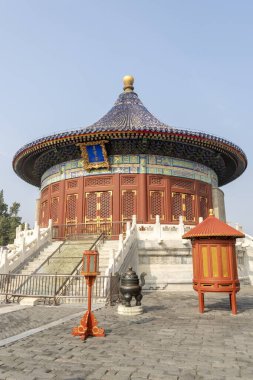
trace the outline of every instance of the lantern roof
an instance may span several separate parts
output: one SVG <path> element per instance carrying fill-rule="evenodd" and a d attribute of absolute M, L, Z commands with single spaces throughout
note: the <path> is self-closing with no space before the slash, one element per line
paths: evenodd
<path fill-rule="evenodd" d="M 220 220 L 213 215 L 212 210 L 209 211 L 211 211 L 209 216 L 202 222 L 195 227 L 193 228 L 182 236 L 183 239 L 206 238 L 211 237 L 222 237 L 239 238 L 243 238 L 245 235 L 241 232 L 232 227 L 225 223 Z"/>

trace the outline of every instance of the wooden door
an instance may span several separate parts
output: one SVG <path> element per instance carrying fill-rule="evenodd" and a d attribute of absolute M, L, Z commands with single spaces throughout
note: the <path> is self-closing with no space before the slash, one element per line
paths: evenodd
<path fill-rule="evenodd" d="M 195 220 L 195 215 L 194 206 L 195 196 L 192 194 L 187 194 L 179 192 L 172 192 L 172 221 L 177 221 L 179 220 L 179 216 L 183 216 L 183 221 L 188 222 L 194 222 Z"/>
<path fill-rule="evenodd" d="M 99 192 L 90 192 L 85 194 L 85 224 L 90 225 L 90 229 L 92 229 L 97 232 L 107 232 L 109 227 L 111 229 L 112 219 L 112 191 L 101 191 Z"/>

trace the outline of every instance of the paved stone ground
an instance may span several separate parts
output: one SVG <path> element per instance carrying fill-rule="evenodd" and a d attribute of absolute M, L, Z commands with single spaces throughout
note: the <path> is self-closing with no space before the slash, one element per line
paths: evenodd
<path fill-rule="evenodd" d="M 19 334 L 26 331 L 30 329 L 36 328 L 72 314 L 76 313 L 84 309 L 80 307 L 63 307 L 43 306 L 29 307 L 17 309 L 13 312 L 9 312 L 11 305 L 6 306 L 0 305 L 0 341 L 8 337 Z M 1 314 L 5 308 L 8 309 L 8 313 Z"/>
<path fill-rule="evenodd" d="M 80 318 L 75 318 L 65 323 L 0 348 L 0 379 L 13 380 L 51 379 L 68 380 L 203 380 L 220 380 L 253 379 L 253 287 L 244 287 L 238 295 L 238 316 L 232 316 L 229 310 L 228 295 L 206 295 L 206 310 L 204 314 L 198 314 L 197 294 L 192 292 L 176 293 L 152 292 L 143 297 L 144 314 L 134 317 L 125 317 L 117 314 L 117 306 L 104 308 L 95 312 L 100 326 L 106 329 L 107 336 L 103 338 L 90 338 L 83 342 L 77 337 L 70 336 L 71 328 L 79 323 Z M 72 307 L 52 307 L 34 306 L 36 307 L 23 309 L 16 315 L 17 311 L 1 315 L 1 333 L 4 338 L 3 330 L 11 326 L 14 332 L 27 330 L 34 326 L 41 326 L 51 321 L 54 315 L 55 319 L 77 312 L 80 308 Z"/>

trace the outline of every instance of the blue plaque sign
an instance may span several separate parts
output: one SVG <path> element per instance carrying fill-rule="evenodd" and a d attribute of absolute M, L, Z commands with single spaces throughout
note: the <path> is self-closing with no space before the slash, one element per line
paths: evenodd
<path fill-rule="evenodd" d="M 86 148 L 88 155 L 88 157 L 89 163 L 93 163 L 104 162 L 105 160 L 102 149 L 102 146 L 100 145 L 87 145 Z"/>
<path fill-rule="evenodd" d="M 97 142 L 92 142 L 80 144 L 77 145 L 80 147 L 84 168 L 87 170 L 103 168 L 109 168 L 109 163 L 106 150 L 105 147 L 105 143 L 107 143 L 107 141 L 101 141 Z"/>

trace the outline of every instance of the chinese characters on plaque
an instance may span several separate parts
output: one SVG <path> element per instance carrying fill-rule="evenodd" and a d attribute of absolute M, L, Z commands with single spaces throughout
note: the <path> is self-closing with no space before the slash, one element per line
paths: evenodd
<path fill-rule="evenodd" d="M 87 170 L 103 168 L 109 168 L 109 163 L 107 153 L 105 146 L 105 144 L 108 142 L 104 140 L 103 141 L 93 142 L 78 144 L 80 148 L 83 160 L 84 169 Z"/>

